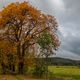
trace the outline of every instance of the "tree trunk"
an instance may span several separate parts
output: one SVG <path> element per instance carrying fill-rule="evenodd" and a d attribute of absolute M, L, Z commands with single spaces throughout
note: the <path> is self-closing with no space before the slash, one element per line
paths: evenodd
<path fill-rule="evenodd" d="M 9 70 L 12 71 L 12 67 L 11 66 L 13 65 L 9 64 Z"/>
<path fill-rule="evenodd" d="M 19 74 L 23 74 L 24 72 L 24 62 L 19 62 L 18 67 L 18 72 Z"/>
<path fill-rule="evenodd" d="M 14 73 L 15 71 L 15 65 L 13 64 L 9 64 L 9 69 L 10 73 Z"/>
<path fill-rule="evenodd" d="M 19 74 L 23 74 L 24 72 L 24 46 L 20 46 L 19 44 L 17 51 L 18 49 L 18 57 L 19 61 L 18 66 L 18 72 Z"/>
<path fill-rule="evenodd" d="M 46 61 L 45 67 L 46 65 L 46 80 L 48 80 L 48 56 L 46 56 L 46 60 L 45 63 Z"/>
<path fill-rule="evenodd" d="M 15 72 L 15 65 L 13 63 L 12 67 L 12 71 Z"/>
<path fill-rule="evenodd" d="M 6 67 L 4 63 L 4 62 L 1 63 L 2 69 L 2 74 L 6 74 Z"/>

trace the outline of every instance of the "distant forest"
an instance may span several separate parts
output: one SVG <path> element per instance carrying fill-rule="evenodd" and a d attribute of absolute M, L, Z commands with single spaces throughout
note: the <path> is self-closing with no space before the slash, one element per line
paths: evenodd
<path fill-rule="evenodd" d="M 60 66 L 80 66 L 80 60 L 74 60 L 62 58 L 56 57 L 50 57 L 52 58 L 48 58 L 47 61 L 48 65 L 53 66 L 53 65 Z M 43 57 L 44 60 L 42 61 L 46 61 L 45 57 L 44 59 Z"/>

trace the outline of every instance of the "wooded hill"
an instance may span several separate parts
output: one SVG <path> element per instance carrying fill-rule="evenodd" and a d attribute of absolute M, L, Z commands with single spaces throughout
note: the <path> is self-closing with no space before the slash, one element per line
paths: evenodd
<path fill-rule="evenodd" d="M 57 57 L 50 57 L 52 58 L 48 58 L 47 61 L 48 65 L 52 65 L 63 66 L 80 66 L 80 60 L 75 60 L 63 58 Z M 46 59 L 43 60 L 46 61 Z"/>

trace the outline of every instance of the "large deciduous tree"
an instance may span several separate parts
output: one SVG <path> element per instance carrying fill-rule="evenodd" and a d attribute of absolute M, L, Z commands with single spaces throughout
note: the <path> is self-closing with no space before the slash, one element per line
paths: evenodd
<path fill-rule="evenodd" d="M 47 15 L 45 14 L 33 7 L 27 2 L 22 2 L 24 3 L 12 3 L 3 9 L 0 13 L 0 39 L 3 40 L 7 40 L 15 46 L 16 48 L 18 59 L 18 71 L 19 73 L 23 73 L 24 65 L 24 60 L 25 54 L 30 46 L 34 45 L 35 44 L 40 44 L 37 42 L 37 38 L 45 31 L 47 31 L 49 34 L 50 32 L 50 34 L 53 39 L 54 45 L 55 45 L 54 49 L 57 49 L 59 45 L 59 41 L 57 37 L 56 36 L 56 31 L 58 27 L 56 20 L 53 16 L 49 15 Z M 43 44 L 46 42 L 44 41 L 43 41 Z M 45 45 L 47 48 L 48 46 Z M 40 45 L 41 47 L 42 45 L 42 44 Z"/>

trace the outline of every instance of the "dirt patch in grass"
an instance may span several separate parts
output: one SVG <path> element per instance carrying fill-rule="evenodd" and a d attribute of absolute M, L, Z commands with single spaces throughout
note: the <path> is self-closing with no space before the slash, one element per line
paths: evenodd
<path fill-rule="evenodd" d="M 19 75 L 0 75 L 0 80 L 66 80 L 61 78 L 57 78 L 45 79 L 38 79 L 28 78 L 27 76 Z"/>
<path fill-rule="evenodd" d="M 16 78 L 14 76 L 10 75 L 0 75 L 0 80 L 16 80 Z"/>

